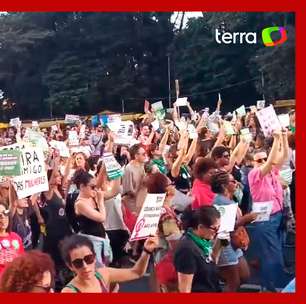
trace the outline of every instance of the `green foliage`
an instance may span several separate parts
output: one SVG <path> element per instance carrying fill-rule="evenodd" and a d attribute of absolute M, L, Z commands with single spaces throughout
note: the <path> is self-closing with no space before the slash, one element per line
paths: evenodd
<path fill-rule="evenodd" d="M 125 99 L 125 111 L 142 111 L 144 98 L 155 101 L 152 97 L 164 96 L 165 105 L 168 98 L 168 54 L 170 59 L 172 98 L 175 96 L 174 79 L 180 79 L 181 96 L 188 95 L 196 108 L 215 105 L 218 90 L 221 89 L 225 109 L 231 110 L 234 104 L 249 104 L 262 97 L 263 93 L 268 101 L 276 99 L 293 98 L 295 90 L 294 71 L 294 15 L 289 13 L 203 13 L 203 18 L 189 19 L 186 28 L 176 28 L 171 21 L 172 13 L 146 12 L 100 13 L 69 12 L 65 13 L 51 12 L 49 13 L 9 13 L 0 15 L 0 87 L 5 93 L 5 97 L 16 102 L 16 107 L 10 111 L 0 109 L 0 118 L 6 119 L 19 115 L 24 119 L 29 118 L 35 119 L 52 116 L 62 116 L 66 113 L 88 114 L 107 109 L 115 111 L 121 111 L 121 100 Z M 221 25 L 230 31 L 260 31 L 264 26 L 285 25 L 288 32 L 288 41 L 279 47 L 266 48 L 261 45 L 220 45 L 215 42 L 213 30 Z M 260 78 L 262 72 L 265 80 L 265 88 L 263 92 Z M 237 87 L 236 82 L 245 82 Z"/>

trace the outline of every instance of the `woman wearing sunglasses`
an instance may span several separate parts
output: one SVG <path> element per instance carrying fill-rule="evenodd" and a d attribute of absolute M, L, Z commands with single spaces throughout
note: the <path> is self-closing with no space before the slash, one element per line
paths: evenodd
<path fill-rule="evenodd" d="M 54 263 L 49 255 L 36 250 L 32 250 L 25 253 L 15 258 L 12 262 L 8 264 L 3 273 L 1 277 L 0 286 L 0 292 L 21 292 L 42 293 L 46 293 L 53 292 L 54 278 Z"/>
<path fill-rule="evenodd" d="M 5 203 L 0 202 L 0 277 L 7 263 L 11 262 L 17 256 L 24 252 L 23 244 L 21 238 L 15 233 L 10 231 L 10 224 L 11 226 L 10 217 L 10 212 Z"/>
<path fill-rule="evenodd" d="M 251 170 L 248 177 L 253 203 L 268 202 L 272 202 L 272 210 L 270 216 L 269 221 L 254 223 L 254 244 L 256 241 L 259 262 L 260 266 L 262 286 L 271 291 L 275 291 L 278 283 L 282 278 L 286 279 L 283 269 L 284 266 L 282 246 L 282 239 L 283 229 L 282 225 L 284 204 L 283 191 L 282 186 L 280 181 L 279 170 L 289 157 L 289 148 L 288 144 L 287 131 L 273 133 L 273 143 L 268 157 L 266 152 L 262 150 L 257 151 L 254 155 L 254 169 Z"/>
<path fill-rule="evenodd" d="M 231 240 L 229 233 L 227 239 L 230 243 L 222 248 L 217 265 L 219 267 L 221 276 L 225 281 L 226 284 L 224 290 L 230 292 L 236 292 L 238 289 L 242 281 L 246 281 L 250 275 L 248 264 L 243 256 L 243 252 L 241 248 L 234 248 L 230 242 Z M 233 199 L 233 198 L 237 185 L 236 181 L 231 174 L 220 170 L 211 176 L 211 183 L 212 191 L 217 194 L 212 203 L 217 206 L 224 206 L 234 204 L 238 204 Z M 258 215 L 254 213 L 250 213 L 242 216 L 240 209 L 238 207 L 237 211 L 235 228 L 245 225 L 255 220 Z"/>
<path fill-rule="evenodd" d="M 185 210 L 182 219 L 186 233 L 185 234 L 177 246 L 174 256 L 174 262 L 175 268 L 178 274 L 178 286 L 179 292 L 187 293 L 194 292 L 220 292 L 221 290 L 217 273 L 217 268 L 214 261 L 215 260 L 215 256 L 213 248 L 213 242 L 215 239 L 220 226 L 220 214 L 214 206 L 202 206 L 196 210 L 192 210 L 191 207 Z"/>
<path fill-rule="evenodd" d="M 110 267 L 96 268 L 96 257 L 94 248 L 92 242 L 86 237 L 78 235 L 74 235 L 65 239 L 62 246 L 62 256 L 67 265 L 75 274 L 75 276 L 72 280 L 62 291 L 64 293 L 102 293 L 109 292 L 111 283 L 116 283 L 125 282 L 137 279 L 143 276 L 146 270 L 149 261 L 149 257 L 158 246 L 158 237 L 151 237 L 146 240 L 144 244 L 144 250 L 140 258 L 132 268 L 123 268 L 119 269 Z"/>

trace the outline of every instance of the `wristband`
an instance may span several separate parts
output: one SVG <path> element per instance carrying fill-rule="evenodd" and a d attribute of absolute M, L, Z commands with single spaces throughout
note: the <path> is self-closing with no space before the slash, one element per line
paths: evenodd
<path fill-rule="evenodd" d="M 149 255 L 152 255 L 154 253 L 150 251 L 145 248 L 143 248 L 143 251 Z"/>

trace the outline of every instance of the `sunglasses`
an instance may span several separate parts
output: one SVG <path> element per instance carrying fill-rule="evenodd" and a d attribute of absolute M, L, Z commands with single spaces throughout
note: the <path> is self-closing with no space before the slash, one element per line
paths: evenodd
<path fill-rule="evenodd" d="M 256 160 L 257 163 L 262 163 L 268 160 L 266 159 L 268 158 L 264 158 Z"/>
<path fill-rule="evenodd" d="M 83 267 L 85 261 L 86 265 L 90 265 L 94 263 L 95 259 L 95 255 L 94 254 L 90 254 L 83 257 L 85 258 L 82 259 L 76 259 L 71 262 L 73 266 L 77 269 L 79 269 Z"/>
<path fill-rule="evenodd" d="M 207 228 L 215 232 L 216 233 L 219 231 L 220 227 L 221 226 L 214 227 L 210 226 Z"/>
<path fill-rule="evenodd" d="M 1 217 L 2 215 L 7 217 L 8 215 L 9 217 L 10 211 L 11 210 L 5 210 L 1 212 L 0 213 Z"/>
<path fill-rule="evenodd" d="M 54 290 L 53 289 L 51 286 L 46 287 L 37 285 L 36 285 L 34 287 L 41 290 L 46 293 L 49 293 Z"/>

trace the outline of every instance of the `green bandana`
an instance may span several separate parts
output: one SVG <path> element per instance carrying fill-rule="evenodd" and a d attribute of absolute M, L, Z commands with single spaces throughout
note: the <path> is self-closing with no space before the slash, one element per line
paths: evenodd
<path fill-rule="evenodd" d="M 161 159 L 153 159 L 152 162 L 153 164 L 157 165 L 161 173 L 166 174 L 167 174 L 167 169 L 165 165 L 164 161 L 161 157 Z"/>
<path fill-rule="evenodd" d="M 212 242 L 204 239 L 202 239 L 196 235 L 192 232 L 192 229 L 188 229 L 187 234 L 187 235 L 201 250 L 204 254 L 206 256 L 210 256 L 212 252 Z"/>

